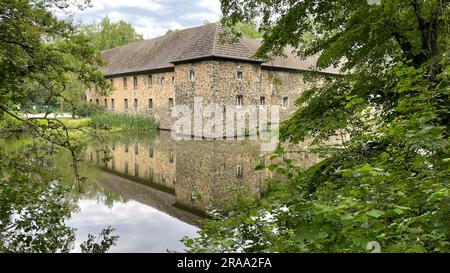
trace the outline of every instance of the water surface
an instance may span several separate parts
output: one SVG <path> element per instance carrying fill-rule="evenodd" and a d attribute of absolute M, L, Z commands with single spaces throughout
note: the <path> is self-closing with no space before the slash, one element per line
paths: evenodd
<path fill-rule="evenodd" d="M 96 170 L 90 173 L 87 191 L 77 201 L 80 210 L 73 213 L 71 219 L 67 221 L 68 225 L 77 229 L 77 247 L 74 251 L 80 251 L 79 244 L 87 238 L 88 232 L 94 235 L 107 226 L 113 226 L 120 237 L 116 246 L 110 252 L 151 252 L 184 251 L 183 244 L 179 241 L 185 236 L 194 237 L 202 219 L 208 211 L 221 206 L 230 199 L 234 188 L 244 188 L 247 193 L 257 196 L 264 190 L 264 180 L 272 176 L 271 172 L 255 170 L 255 166 L 268 160 L 268 155 L 260 152 L 260 143 L 253 141 L 174 141 L 168 132 L 161 132 L 156 135 L 120 136 L 112 137 L 107 143 L 112 152 L 112 159 L 108 162 L 103 162 L 103 154 L 94 143 L 86 148 L 87 162 Z M 315 157 L 306 153 L 293 153 L 289 158 L 306 167 L 317 161 Z"/>

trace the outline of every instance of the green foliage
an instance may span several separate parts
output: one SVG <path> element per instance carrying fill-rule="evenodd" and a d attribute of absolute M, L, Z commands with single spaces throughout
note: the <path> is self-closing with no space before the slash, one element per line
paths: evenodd
<path fill-rule="evenodd" d="M 107 252 L 110 248 L 111 246 L 115 246 L 116 242 L 119 238 L 120 237 L 116 235 L 112 235 L 112 233 L 116 230 L 108 226 L 108 228 L 102 230 L 99 235 L 99 239 L 98 237 L 96 241 L 96 237 L 90 234 L 88 234 L 88 239 L 80 245 L 83 254 L 84 253 L 103 253 Z"/>
<path fill-rule="evenodd" d="M 153 117 L 149 116 L 139 115 L 134 115 L 118 113 L 106 112 L 99 112 L 91 116 L 91 123 L 92 127 L 100 129 L 112 129 L 133 130 L 150 131 L 154 131 L 158 129 L 158 125 Z"/>
<path fill-rule="evenodd" d="M 262 36 L 258 29 L 257 25 L 252 21 L 247 22 L 241 21 L 242 22 L 238 22 L 231 27 L 232 28 L 227 30 L 239 36 L 250 38 L 257 39 L 261 38 Z"/>
<path fill-rule="evenodd" d="M 117 47 L 139 41 L 143 41 L 143 35 L 136 33 L 135 29 L 128 23 L 122 20 L 116 22 L 112 22 L 106 15 L 99 24 L 95 24 L 85 26 L 83 30 L 87 35 L 90 39 L 92 44 L 96 49 L 100 51 Z"/>
<path fill-rule="evenodd" d="M 69 215 L 73 206 L 64 198 L 67 190 L 59 185 L 52 159 L 56 150 L 65 149 L 70 153 L 75 181 L 79 184 L 86 179 L 79 174 L 77 167 L 82 158 L 83 140 L 95 135 L 83 125 L 66 123 L 60 120 L 47 118 L 26 118 L 17 107 L 37 103 L 44 105 L 54 105 L 58 102 L 63 101 L 71 104 L 73 113 L 79 105 L 81 92 L 84 87 L 97 88 L 102 95 L 110 89 L 110 85 L 98 68 L 103 65 L 99 52 L 89 44 L 90 39 L 84 34 L 70 21 L 59 19 L 51 13 L 56 9 L 65 9 L 74 4 L 81 8 L 89 6 L 89 1 L 15 0 L 0 1 L 0 113 L 1 138 L 19 138 L 26 132 L 33 140 L 33 145 L 29 146 L 19 154 L 10 154 L 0 150 L 0 252 L 69 252 L 74 237 L 72 229 L 65 227 L 64 222 Z"/>
<path fill-rule="evenodd" d="M 296 143 L 314 137 L 313 150 L 325 160 L 306 170 L 293 166 L 289 162 L 268 165 L 268 169 L 284 176 L 284 180 L 271 179 L 265 198 L 260 200 L 251 199 L 237 207 L 222 211 L 215 221 L 207 222 L 198 239 L 185 239 L 190 251 L 303 252 L 365 252 L 370 241 L 380 242 L 382 252 L 449 252 L 449 171 L 449 71 L 448 40 L 449 30 L 449 2 L 441 0 L 429 1 L 381 1 L 381 5 L 370 6 L 364 1 L 304 1 L 293 3 L 284 0 L 270 1 L 253 0 L 247 1 L 229 0 L 221 2 L 225 24 L 232 24 L 258 16 L 262 17 L 263 44 L 258 53 L 260 56 L 281 53 L 287 45 L 293 46 L 301 57 L 319 54 L 318 67 L 324 68 L 344 61 L 343 70 L 346 74 L 332 79 L 312 74 L 310 80 L 320 77 L 324 84 L 303 92 L 296 103 L 299 108 L 290 119 L 282 124 L 280 130 L 282 139 Z M 303 35 L 309 31 L 315 34 L 311 42 L 305 44 Z M 330 140 L 336 137 L 341 141 L 330 146 Z"/>
<path fill-rule="evenodd" d="M 66 227 L 64 221 L 66 217 L 70 216 L 72 205 L 63 199 L 67 189 L 62 188 L 55 182 L 57 177 L 51 168 L 51 161 L 45 155 L 49 153 L 45 146 L 30 145 L 21 150 L 20 154 L 6 153 L 1 148 L 0 156 L 0 252 L 66 252 L 71 249 L 74 239 L 73 229 Z"/>
<path fill-rule="evenodd" d="M 85 103 L 80 104 L 75 110 L 75 114 L 81 117 L 89 117 L 94 115 L 98 113 L 101 113 L 105 111 L 104 107 L 96 105 L 96 104 L 84 102 Z"/>

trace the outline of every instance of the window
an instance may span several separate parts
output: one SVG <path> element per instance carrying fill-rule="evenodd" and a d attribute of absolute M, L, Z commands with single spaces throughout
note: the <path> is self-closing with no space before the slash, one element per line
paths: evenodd
<path fill-rule="evenodd" d="M 123 78 L 123 83 L 124 89 L 127 89 L 127 78 Z"/>
<path fill-rule="evenodd" d="M 99 105 L 99 99 L 96 99 L 96 105 Z"/>
<path fill-rule="evenodd" d="M 114 109 L 115 107 L 115 102 L 113 97 L 111 100 L 111 109 Z"/>
<path fill-rule="evenodd" d="M 238 178 L 242 178 L 243 176 L 243 172 L 242 165 L 236 165 L 236 177 Z"/>
<path fill-rule="evenodd" d="M 139 153 L 139 145 L 136 143 L 134 148 L 135 154 L 136 155 L 140 154 Z"/>
<path fill-rule="evenodd" d="M 173 108 L 174 104 L 173 98 L 169 98 L 169 107 L 170 109 Z"/>
<path fill-rule="evenodd" d="M 151 99 L 149 99 L 148 103 L 148 107 L 150 110 L 153 109 L 153 100 Z"/>
<path fill-rule="evenodd" d="M 112 87 L 114 84 L 114 80 L 112 79 L 110 79 L 110 83 Z"/>
<path fill-rule="evenodd" d="M 259 74 L 256 78 L 256 82 L 259 83 L 261 82 L 261 77 Z"/>
<path fill-rule="evenodd" d="M 129 149 L 129 145 L 127 144 L 125 144 L 125 153 L 128 153 Z"/>
<path fill-rule="evenodd" d="M 94 101 L 91 99 L 88 101 L 91 103 Z"/>
<path fill-rule="evenodd" d="M 150 87 L 153 83 L 153 76 L 152 75 L 148 75 L 148 84 Z"/>
<path fill-rule="evenodd" d="M 165 182 L 166 178 L 165 180 L 165 174 L 161 174 L 161 182 Z"/>
<path fill-rule="evenodd" d="M 149 157 L 152 158 L 153 158 L 154 154 L 153 147 L 149 147 Z"/>
<path fill-rule="evenodd" d="M 165 84 L 165 79 L 166 78 L 162 77 L 160 79 L 160 84 L 163 85 Z"/>
<path fill-rule="evenodd" d="M 195 72 L 192 70 L 190 70 L 189 73 L 189 77 L 190 81 L 195 81 Z"/>
<path fill-rule="evenodd" d="M 282 101 L 283 108 L 284 107 L 288 107 L 289 105 L 289 101 L 288 97 L 284 97 Z"/>
<path fill-rule="evenodd" d="M 172 163 L 174 162 L 174 152 L 172 151 L 170 151 L 169 156 L 169 162 Z"/>
<path fill-rule="evenodd" d="M 237 80 L 242 80 L 243 78 L 243 72 L 242 71 L 238 71 L 236 76 Z"/>
<path fill-rule="evenodd" d="M 243 96 L 241 95 L 237 95 L 236 98 L 236 106 L 242 106 L 243 104 Z"/>
<path fill-rule="evenodd" d="M 138 86 L 138 78 L 137 77 L 133 77 L 133 86 L 135 90 Z"/>
<path fill-rule="evenodd" d="M 124 99 L 124 108 L 127 109 L 128 109 L 128 99 Z"/>
<path fill-rule="evenodd" d="M 138 99 L 134 99 L 134 108 L 137 109 L 138 107 Z"/>
<path fill-rule="evenodd" d="M 173 75 L 172 79 L 172 83 L 174 86 L 175 82 L 175 77 Z"/>
<path fill-rule="evenodd" d="M 124 171 L 127 176 L 128 174 L 128 165 L 129 165 L 128 161 L 125 161 L 125 166 Z"/>
<path fill-rule="evenodd" d="M 265 103 L 265 98 L 266 97 L 262 96 L 260 98 L 260 106 L 265 106 L 266 102 Z"/>
<path fill-rule="evenodd" d="M 107 99 L 104 99 L 104 104 L 105 108 L 108 108 L 108 103 Z"/>
<path fill-rule="evenodd" d="M 135 175 L 134 173 L 135 177 L 139 177 L 139 164 L 135 163 Z"/>

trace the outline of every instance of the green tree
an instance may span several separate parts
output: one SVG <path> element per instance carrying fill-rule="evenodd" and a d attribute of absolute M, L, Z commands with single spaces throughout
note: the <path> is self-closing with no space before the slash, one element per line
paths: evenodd
<path fill-rule="evenodd" d="M 269 189 L 264 199 L 241 202 L 237 209 L 230 209 L 217 216 L 217 221 L 208 221 L 198 239 L 186 239 L 185 243 L 194 251 L 231 251 L 239 249 L 244 251 L 355 252 L 366 251 L 369 241 L 378 241 L 385 252 L 446 252 L 450 251 L 449 240 L 449 116 L 449 0 L 403 0 L 381 1 L 380 5 L 370 5 L 365 1 L 316 0 L 295 2 L 284 0 L 265 1 L 261 0 L 224 0 L 221 5 L 224 16 L 223 24 L 231 26 L 238 22 L 251 20 L 257 16 L 262 19 L 263 43 L 257 54 L 262 57 L 275 53 L 280 54 L 287 45 L 293 46 L 300 57 L 319 55 L 318 68 L 342 64 L 342 77 L 324 78 L 324 85 L 303 92 L 297 102 L 298 109 L 292 117 L 281 125 L 281 137 L 295 144 L 312 136 L 315 152 L 326 159 L 307 170 L 294 166 L 289 160 L 267 166 L 271 170 L 285 176 L 287 181 L 269 180 Z M 327 145 L 329 138 L 341 137 L 341 144 L 332 146 Z M 315 33 L 311 42 L 304 44 L 304 33 Z"/>
<path fill-rule="evenodd" d="M 258 26 L 252 21 L 247 22 L 241 21 L 242 22 L 238 22 L 231 27 L 230 31 L 235 34 L 235 35 L 249 38 L 258 39 L 262 37 L 262 36 L 258 29 Z"/>
<path fill-rule="evenodd" d="M 143 35 L 137 33 L 135 29 L 128 23 L 122 20 L 116 22 L 112 22 L 106 15 L 99 24 L 95 23 L 84 27 L 84 31 L 91 40 L 94 47 L 100 51 L 117 47 L 131 43 L 143 40 Z"/>
<path fill-rule="evenodd" d="M 19 105 L 24 105 L 32 97 L 42 97 L 44 102 L 65 99 L 68 84 L 75 80 L 86 87 L 97 87 L 100 93 L 107 92 L 110 88 L 109 82 L 105 80 L 103 74 L 97 68 L 103 65 L 98 51 L 89 44 L 89 38 L 69 21 L 59 19 L 52 14 L 52 9 L 65 9 L 75 2 L 82 8 L 88 7 L 90 1 L 16 0 L 2 0 L 0 4 L 0 138 L 20 137 L 25 131 L 35 141 L 24 153 L 14 156 L 0 150 L 0 251 L 41 252 L 68 251 L 73 237 L 72 230 L 64 226 L 64 220 L 70 213 L 70 204 L 63 201 L 64 188 L 54 182 L 59 180 L 50 162 L 57 148 L 69 150 L 71 157 L 71 162 L 77 182 L 81 183 L 85 179 L 78 174 L 77 166 L 82 157 L 82 144 L 80 140 L 93 133 L 83 128 L 66 126 L 62 121 L 45 118 L 28 119 L 17 110 Z"/>

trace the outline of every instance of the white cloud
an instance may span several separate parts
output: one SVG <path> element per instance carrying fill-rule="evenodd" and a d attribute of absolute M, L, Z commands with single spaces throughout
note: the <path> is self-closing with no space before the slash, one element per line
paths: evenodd
<path fill-rule="evenodd" d="M 144 38 L 151 38 L 162 35 L 169 29 L 181 29 L 203 24 L 205 20 L 212 22 L 219 20 L 221 15 L 219 0 L 92 0 L 93 7 L 82 11 L 72 8 L 69 10 L 74 13 L 74 18 L 80 20 L 85 23 L 99 22 L 104 16 L 108 16 L 112 21 L 124 20 L 134 26 L 138 32 L 144 34 Z M 58 16 L 63 16 L 60 12 L 56 12 Z"/>
<path fill-rule="evenodd" d="M 209 0 L 202 0 L 197 4 L 201 7 L 203 7 L 208 9 L 212 12 L 217 15 L 220 15 L 221 13 L 221 8 L 220 3 L 219 1 Z"/>
<path fill-rule="evenodd" d="M 120 236 L 116 246 L 111 249 L 111 252 L 164 252 L 168 249 L 181 251 L 185 248 L 179 240 L 185 236 L 195 237 L 198 229 L 156 209 L 142 204 L 135 201 L 131 201 L 124 203 L 116 202 L 110 207 L 107 206 L 94 200 L 80 200 L 78 204 L 80 211 L 73 214 L 71 218 L 66 222 L 68 226 L 73 227 L 77 229 L 75 247 L 74 252 L 81 252 L 80 246 L 81 242 L 87 239 L 88 234 L 96 235 L 104 228 L 111 226 L 116 229 L 116 234 Z"/>

